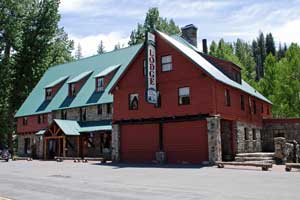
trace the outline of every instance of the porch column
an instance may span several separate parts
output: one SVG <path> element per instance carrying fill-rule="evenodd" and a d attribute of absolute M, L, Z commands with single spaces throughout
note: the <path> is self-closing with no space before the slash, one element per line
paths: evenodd
<path fill-rule="evenodd" d="M 66 138 L 64 135 L 63 140 L 63 157 L 66 157 Z"/>
<path fill-rule="evenodd" d="M 43 148 L 44 160 L 46 160 L 47 148 L 47 139 L 48 138 L 44 137 Z"/>
<path fill-rule="evenodd" d="M 80 136 L 78 136 L 77 139 L 77 157 L 80 157 Z"/>
<path fill-rule="evenodd" d="M 211 163 L 215 163 L 217 161 L 221 161 L 222 159 L 221 139 L 220 122 L 220 117 L 218 116 L 212 116 L 214 117 L 210 117 L 206 118 L 207 122 L 208 143 L 209 162 Z"/>
<path fill-rule="evenodd" d="M 119 162 L 120 160 L 120 125 L 118 124 L 113 124 L 112 127 L 112 160 L 115 162 Z"/>

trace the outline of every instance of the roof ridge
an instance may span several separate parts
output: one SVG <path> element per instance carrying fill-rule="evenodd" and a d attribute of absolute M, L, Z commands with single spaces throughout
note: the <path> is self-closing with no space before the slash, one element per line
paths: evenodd
<path fill-rule="evenodd" d="M 95 57 L 102 56 L 106 54 L 106 55 L 112 53 L 119 51 L 124 50 L 138 46 L 142 44 L 143 43 L 138 43 L 140 44 L 131 45 L 133 46 L 128 46 L 123 48 L 117 49 L 115 49 L 111 51 L 105 52 L 101 54 L 98 54 L 86 57 L 76 60 L 76 59 L 71 61 L 60 64 L 54 65 L 49 67 L 47 71 L 60 66 L 66 65 L 71 63 L 75 63 L 83 60 L 89 59 Z"/>

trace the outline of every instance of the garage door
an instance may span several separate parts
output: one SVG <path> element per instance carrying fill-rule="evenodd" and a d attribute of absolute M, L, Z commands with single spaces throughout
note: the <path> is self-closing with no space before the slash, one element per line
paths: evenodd
<path fill-rule="evenodd" d="M 146 124 L 142 125 L 121 125 L 121 159 L 123 162 L 138 163 L 149 163 L 155 160 L 155 152 L 157 152 L 159 148 L 158 139 L 159 132 L 159 128 L 157 124 Z"/>
<path fill-rule="evenodd" d="M 164 124 L 163 129 L 164 147 L 167 155 L 168 163 L 200 163 L 208 160 L 208 149 L 207 128 L 207 124 L 206 120 L 201 120 L 199 121 L 184 122 L 168 123 Z"/>

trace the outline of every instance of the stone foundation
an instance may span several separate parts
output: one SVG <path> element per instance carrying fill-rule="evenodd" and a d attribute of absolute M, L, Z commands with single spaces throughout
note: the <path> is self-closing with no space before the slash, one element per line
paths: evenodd
<path fill-rule="evenodd" d="M 260 152 L 262 151 L 261 144 L 261 127 L 256 126 L 248 123 L 236 121 L 236 147 L 237 152 L 235 153 L 243 153 Z M 254 135 L 254 130 L 255 132 L 256 137 L 252 135 Z"/>
<path fill-rule="evenodd" d="M 113 124 L 112 127 L 112 160 L 115 162 L 119 162 L 120 160 L 120 126 L 117 124 Z"/>
<path fill-rule="evenodd" d="M 207 128 L 208 140 L 208 144 L 209 162 L 212 163 L 213 163 L 217 161 L 221 161 L 222 159 L 221 139 L 220 124 L 220 118 L 218 117 L 208 117 L 207 119 L 206 117 L 207 123 Z"/>
<path fill-rule="evenodd" d="M 17 155 L 20 156 L 26 156 L 36 158 L 43 158 L 43 136 L 38 136 L 34 134 L 26 134 L 24 135 L 18 135 L 18 150 Z M 29 139 L 30 140 L 30 144 L 29 151 L 25 152 L 25 139 Z"/>

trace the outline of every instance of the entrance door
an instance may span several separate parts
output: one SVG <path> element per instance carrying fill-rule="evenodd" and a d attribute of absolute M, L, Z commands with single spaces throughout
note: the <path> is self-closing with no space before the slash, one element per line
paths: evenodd
<path fill-rule="evenodd" d="M 232 121 L 222 119 L 221 122 L 221 136 L 222 154 L 222 160 L 225 161 L 229 161 L 233 160 L 233 152 L 232 147 L 233 149 L 232 142 Z"/>

